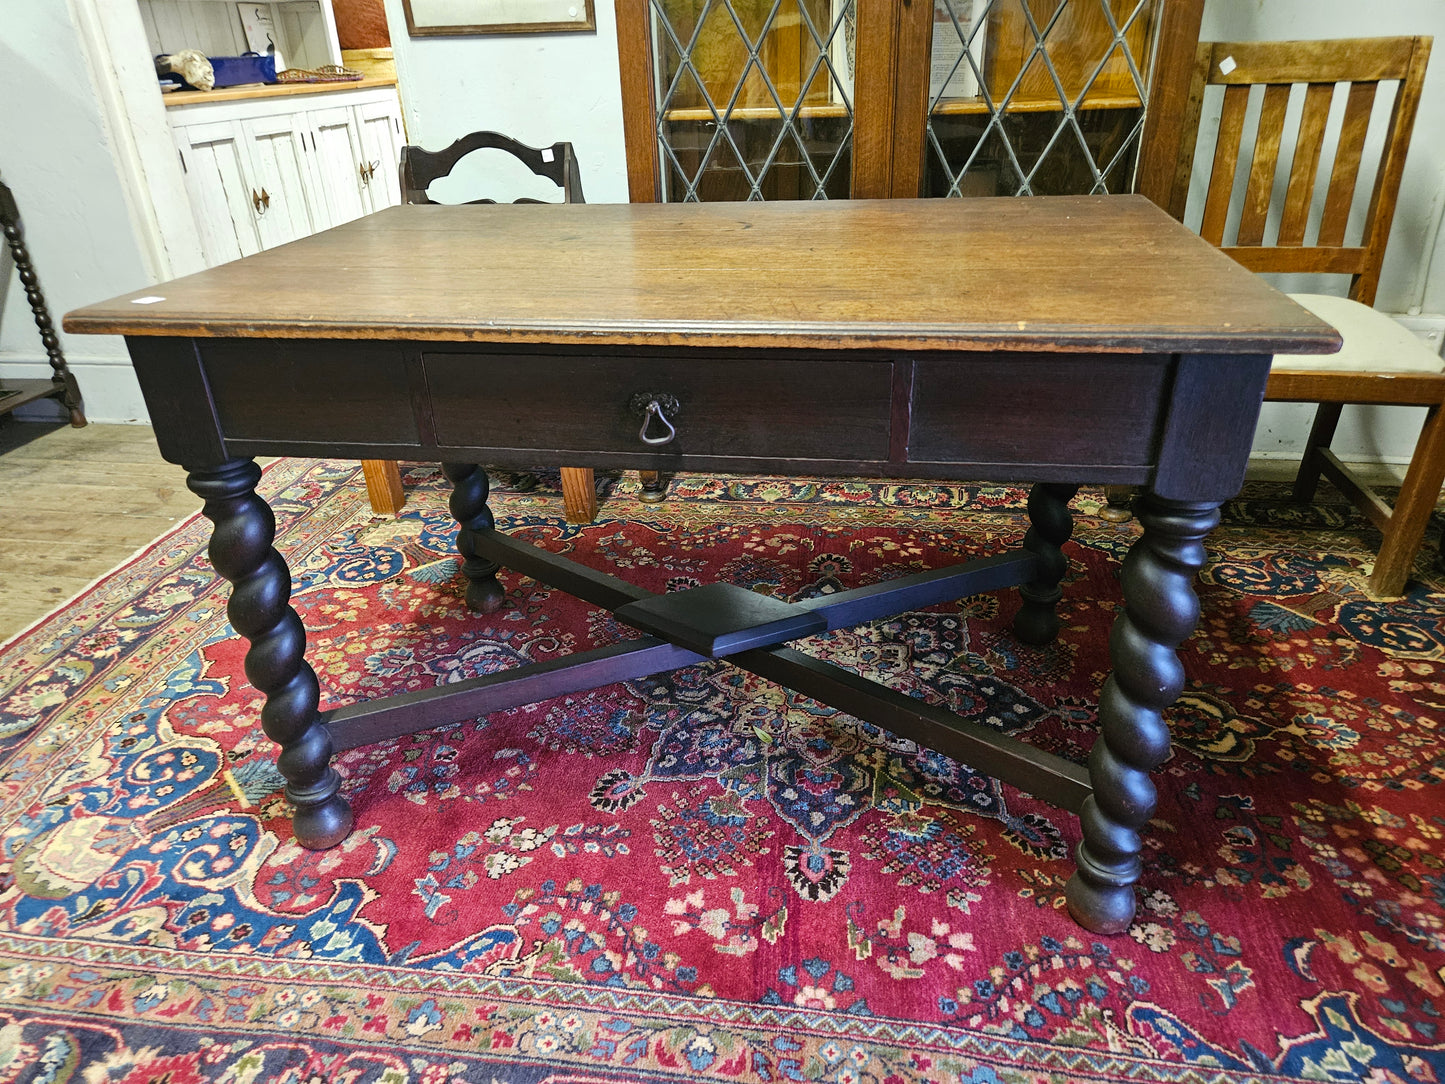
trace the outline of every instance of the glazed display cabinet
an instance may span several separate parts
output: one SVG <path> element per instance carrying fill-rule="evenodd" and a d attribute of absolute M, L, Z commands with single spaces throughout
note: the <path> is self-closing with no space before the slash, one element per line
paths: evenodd
<path fill-rule="evenodd" d="M 911 196 L 1031 195 L 1134 192 L 1152 132 L 1177 109 L 1190 66 L 1171 62 L 1191 55 L 1198 36 L 1201 0 L 616 0 L 632 200 L 693 201 Z"/>

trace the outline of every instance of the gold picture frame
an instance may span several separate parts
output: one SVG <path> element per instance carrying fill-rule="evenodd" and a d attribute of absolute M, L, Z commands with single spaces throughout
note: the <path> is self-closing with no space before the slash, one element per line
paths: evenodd
<path fill-rule="evenodd" d="M 408 31 L 411 37 L 488 35 L 521 33 L 596 32 L 594 0 L 402 0 Z"/>

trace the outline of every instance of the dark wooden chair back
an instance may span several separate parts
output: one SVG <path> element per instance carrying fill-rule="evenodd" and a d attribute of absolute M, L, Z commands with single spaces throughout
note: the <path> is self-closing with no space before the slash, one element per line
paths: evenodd
<path fill-rule="evenodd" d="M 1431 45 L 1429 37 L 1386 37 L 1366 39 L 1268 42 L 1202 42 L 1197 49 L 1193 84 L 1184 116 L 1180 158 L 1167 209 L 1178 219 L 1185 219 L 1206 87 L 1217 84 L 1225 88 L 1200 229 L 1201 236 L 1253 271 L 1351 274 L 1350 299 L 1373 305 Z M 1344 243 L 1380 84 L 1395 84 L 1361 236 L 1355 244 Z M 1341 95 L 1344 107 L 1331 162 L 1322 162 L 1332 105 Z M 1252 149 L 1241 152 L 1252 89 L 1262 86 Z M 1267 238 L 1267 223 L 1278 186 L 1283 186 L 1283 205 L 1272 237 Z M 1242 164 L 1248 167 L 1241 200 L 1235 189 Z M 1233 207 L 1239 218 L 1233 237 L 1225 238 Z M 1290 109 L 1292 95 L 1300 99 L 1298 109 Z M 1328 184 L 1320 184 L 1328 167 Z"/>
<path fill-rule="evenodd" d="M 551 180 L 562 189 L 564 203 L 585 203 L 572 145 L 566 142 L 554 143 L 550 148 L 533 148 L 499 133 L 480 130 L 461 137 L 444 150 L 431 152 L 413 144 L 403 147 L 399 164 L 402 198 L 405 203 L 426 204 L 436 202 L 427 197 L 427 190 L 433 182 L 448 175 L 463 157 L 477 150 L 494 149 L 509 153 L 529 168 L 534 174 Z M 472 203 L 496 203 L 492 198 L 466 201 Z M 529 198 L 514 201 L 521 203 L 545 202 Z"/>

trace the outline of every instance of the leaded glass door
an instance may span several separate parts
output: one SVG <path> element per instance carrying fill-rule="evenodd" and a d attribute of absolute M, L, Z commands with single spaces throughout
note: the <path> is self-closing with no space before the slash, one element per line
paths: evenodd
<path fill-rule="evenodd" d="M 1150 139 L 1182 106 L 1203 0 L 616 0 L 630 191 L 633 201 L 1048 194 L 1132 191 L 1138 165 L 1141 190 L 1151 191 L 1172 168 L 1169 139 Z"/>
<path fill-rule="evenodd" d="M 853 123 L 855 29 L 852 0 L 647 0 L 660 196 L 665 201 L 840 198 L 849 196 Z"/>
<path fill-rule="evenodd" d="M 1149 72 L 1161 0 L 934 0 L 924 196 L 1070 194 L 1130 191 L 1141 142 L 1150 87 Z"/>

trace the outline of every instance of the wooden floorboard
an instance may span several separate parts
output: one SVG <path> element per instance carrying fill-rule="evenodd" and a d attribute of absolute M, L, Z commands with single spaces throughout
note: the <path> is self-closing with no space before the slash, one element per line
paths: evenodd
<path fill-rule="evenodd" d="M 70 599 L 98 577 L 199 509 L 199 500 L 185 488 L 183 470 L 160 459 L 150 427 L 92 424 L 84 428 L 20 421 L 10 417 L 0 420 L 0 642 Z"/>

